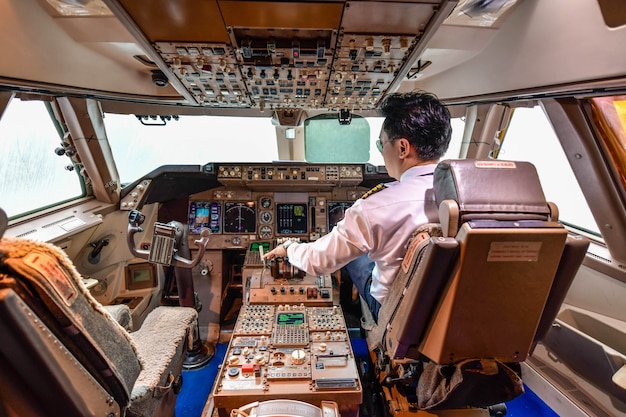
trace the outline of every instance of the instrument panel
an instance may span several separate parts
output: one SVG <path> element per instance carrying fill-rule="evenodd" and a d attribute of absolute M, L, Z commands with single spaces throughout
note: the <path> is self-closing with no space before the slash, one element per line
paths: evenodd
<path fill-rule="evenodd" d="M 215 406 L 221 415 L 250 402 L 286 397 L 318 405 L 325 400 L 338 401 L 342 414 L 355 416 L 362 401 L 362 388 L 343 313 L 339 304 L 339 288 L 332 276 L 311 276 L 290 265 L 285 257 L 268 262 L 262 261 L 262 255 L 287 238 L 303 241 L 313 241 L 326 234 L 344 218 L 346 212 L 368 189 L 362 186 L 368 165 L 268 164 L 264 165 L 224 164 L 216 167 L 215 171 L 220 186 L 188 196 L 188 213 L 190 240 L 205 227 L 213 232 L 206 249 L 247 249 L 241 270 L 242 294 L 243 301 L 228 349 L 214 385 L 213 397 Z"/>
<path fill-rule="evenodd" d="M 267 182 L 279 183 L 285 181 L 295 182 L 302 181 L 314 184 L 331 184 L 337 182 L 341 183 L 337 185 L 356 185 L 363 180 L 363 168 L 360 164 L 354 165 L 332 165 L 309 164 L 305 165 L 220 165 L 218 168 L 218 179 L 223 183 L 236 183 L 243 182 L 244 184 L 255 183 L 269 183 Z"/>
<path fill-rule="evenodd" d="M 219 165 L 217 172 L 218 180 L 223 186 L 189 196 L 187 216 L 190 234 L 199 234 L 204 227 L 210 229 L 212 236 L 208 246 L 214 248 L 246 248 L 251 241 L 274 239 L 284 237 L 295 237 L 303 241 L 313 241 L 329 232 L 344 216 L 345 212 L 367 189 L 358 185 L 363 181 L 364 167 L 360 165 L 230 165 Z"/>

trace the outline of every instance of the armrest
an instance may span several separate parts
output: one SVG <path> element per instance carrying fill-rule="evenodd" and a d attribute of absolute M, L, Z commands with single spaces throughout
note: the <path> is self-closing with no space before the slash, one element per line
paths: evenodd
<path fill-rule="evenodd" d="M 125 329 L 130 332 L 133 327 L 131 311 L 127 304 L 120 304 L 118 305 L 111 305 L 103 306 L 104 310 L 110 314 L 112 318 L 116 321 Z"/>

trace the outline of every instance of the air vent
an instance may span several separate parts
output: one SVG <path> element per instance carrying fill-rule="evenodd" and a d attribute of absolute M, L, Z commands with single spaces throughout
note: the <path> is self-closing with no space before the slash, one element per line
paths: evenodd
<path fill-rule="evenodd" d="M 42 225 L 42 229 L 46 229 L 57 225 L 64 230 L 68 232 L 75 230 L 85 225 L 85 221 L 84 221 L 77 217 L 72 215 L 48 224 L 43 226 Z"/>
<path fill-rule="evenodd" d="M 550 365 L 545 362 L 540 357 L 534 356 L 527 361 L 535 365 L 536 369 L 540 371 L 552 380 L 558 384 L 560 388 L 568 392 L 577 390 L 576 386 L 568 379 L 563 376 L 557 371 L 551 368 Z"/>
<path fill-rule="evenodd" d="M 16 236 L 16 237 L 21 238 L 25 237 L 32 234 L 36 233 L 37 231 L 36 229 L 32 229 L 32 230 L 25 232 Z"/>
<path fill-rule="evenodd" d="M 86 213 L 93 212 L 100 209 L 104 208 L 104 205 L 96 205 L 98 206 L 91 207 L 87 210 L 83 211 L 83 213 Z"/>
<path fill-rule="evenodd" d="M 610 264 L 613 262 L 609 259 L 605 258 L 593 253 L 589 252 L 588 251 L 587 255 L 592 257 L 598 260 L 608 264 Z"/>
<path fill-rule="evenodd" d="M 591 257 L 598 261 L 602 262 L 608 265 L 613 265 L 619 269 L 623 271 L 626 271 L 626 265 L 621 263 L 615 263 L 612 259 L 604 257 L 592 252 L 587 252 L 587 256 Z"/>
<path fill-rule="evenodd" d="M 47 229 L 45 228 L 51 227 L 57 225 L 66 221 L 74 218 L 74 216 L 69 216 L 64 218 L 48 224 L 43 226 L 42 225 L 42 229 Z"/>
<path fill-rule="evenodd" d="M 600 408 L 592 398 L 583 391 L 579 389 L 566 377 L 539 358 L 534 356 L 528 360 L 533 364 L 534 369 L 541 373 L 546 378 L 556 385 L 566 397 L 583 409 L 595 416 L 600 417 L 610 417 L 610 415 Z"/>

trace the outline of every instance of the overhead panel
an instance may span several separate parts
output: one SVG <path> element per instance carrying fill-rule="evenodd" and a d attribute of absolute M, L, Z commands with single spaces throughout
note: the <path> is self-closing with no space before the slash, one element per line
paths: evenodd
<path fill-rule="evenodd" d="M 341 30 L 333 62 L 331 81 L 328 88 L 326 104 L 330 107 L 357 109 L 363 108 L 367 109 L 374 108 L 395 77 L 398 70 L 406 61 L 408 52 L 414 48 L 421 37 L 426 26 L 438 8 L 440 2 L 385 2 L 356 1 L 348 3 L 343 16 Z"/>
<path fill-rule="evenodd" d="M 340 26 L 344 7 L 344 2 L 319 3 L 315 2 L 273 2 L 221 1 L 220 6 L 226 23 L 230 31 L 231 41 L 238 53 L 238 61 L 252 101 L 258 108 L 321 108 L 324 103 L 337 31 Z"/>
<path fill-rule="evenodd" d="M 207 107 L 278 109 L 298 108 L 359 110 L 375 108 L 415 49 L 443 3 L 450 1 L 337 1 L 321 2 L 309 1 L 155 0 L 121 0 L 121 3 L 149 40 L 166 65 L 165 71 L 171 72 L 198 104 Z"/>
<path fill-rule="evenodd" d="M 253 106 L 248 91 L 248 87 L 241 74 L 235 52 L 229 43 L 199 43 L 177 42 L 156 42 L 154 46 L 159 54 L 167 64 L 169 69 L 181 82 L 199 104 L 214 107 L 245 108 Z"/>

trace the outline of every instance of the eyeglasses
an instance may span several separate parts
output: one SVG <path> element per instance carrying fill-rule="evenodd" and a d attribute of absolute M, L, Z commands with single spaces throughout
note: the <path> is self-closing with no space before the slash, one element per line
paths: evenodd
<path fill-rule="evenodd" d="M 391 139 L 384 143 L 379 139 L 377 139 L 376 142 L 376 146 L 380 153 L 384 152 L 383 151 L 384 144 L 388 143 L 392 143 L 396 140 L 395 139 Z"/>

